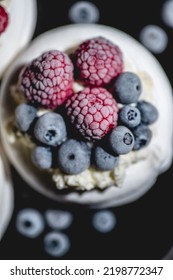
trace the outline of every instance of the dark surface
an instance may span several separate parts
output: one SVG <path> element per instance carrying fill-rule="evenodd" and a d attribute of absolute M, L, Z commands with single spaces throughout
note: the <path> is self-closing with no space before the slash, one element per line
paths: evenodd
<path fill-rule="evenodd" d="M 109 209 L 116 215 L 117 220 L 117 224 L 114 230 L 106 234 L 100 233 L 93 228 L 91 221 L 96 210 L 87 209 L 82 207 L 71 207 L 60 205 L 43 197 L 31 189 L 19 176 L 12 167 L 12 173 L 14 181 L 15 197 L 15 209 L 12 220 L 4 237 L 0 245 L 1 259 L 51 259 L 52 257 L 45 253 L 43 245 L 43 238 L 51 229 L 47 226 L 41 236 L 33 240 L 20 235 L 16 230 L 15 225 L 16 217 L 21 208 L 31 208 L 38 209 L 43 215 L 47 209 L 65 209 L 72 212 L 74 219 L 72 224 L 68 229 L 63 231 L 68 236 L 71 241 L 71 247 L 68 253 L 60 258 L 65 259 L 162 259 L 172 246 L 173 242 L 173 234 L 172 215 L 173 211 L 172 194 L 172 166 L 167 172 L 159 176 L 157 181 L 150 191 L 137 201 L 128 205 Z M 173 29 L 165 25 L 161 18 L 161 9 L 164 1 L 149 1 L 155 4 L 151 6 L 144 1 L 118 1 L 118 7 L 110 1 L 106 1 L 91 1 L 96 4 L 100 11 L 100 19 L 98 23 L 113 26 L 128 33 L 138 40 L 140 31 L 145 26 L 149 24 L 156 24 L 163 28 L 166 32 L 169 38 L 168 46 L 164 52 L 155 56 L 159 60 L 173 85 L 172 47 L 173 37 Z M 68 17 L 68 10 L 75 1 L 54 1 L 38 0 L 38 20 L 35 32 L 34 37 L 52 28 L 71 23 Z"/>

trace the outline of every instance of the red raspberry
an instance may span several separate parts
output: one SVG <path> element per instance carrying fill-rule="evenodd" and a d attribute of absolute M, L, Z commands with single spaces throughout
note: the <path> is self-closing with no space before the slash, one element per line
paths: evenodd
<path fill-rule="evenodd" d="M 20 88 L 26 97 L 29 101 L 37 106 L 53 109 L 65 102 L 66 99 L 72 94 L 73 76 L 73 65 L 71 61 L 67 55 L 56 50 L 46 52 L 39 57 L 32 61 L 27 67 L 23 69 L 19 77 L 19 84 Z"/>
<path fill-rule="evenodd" d="M 4 32 L 8 24 L 9 19 L 8 16 L 8 15 L 5 9 L 0 5 L 0 34 Z"/>
<path fill-rule="evenodd" d="M 77 69 L 77 73 L 78 77 L 85 85 L 94 86 L 101 86 L 103 87 L 110 83 L 115 77 L 123 71 L 123 64 L 122 53 L 118 46 L 117 46 L 108 40 L 101 37 L 97 37 L 86 41 L 82 43 L 76 51 L 74 55 L 74 62 Z"/>
<path fill-rule="evenodd" d="M 74 94 L 71 98 L 67 100 L 66 106 L 67 110 L 67 115 L 70 116 L 71 121 L 75 126 L 78 131 L 88 140 L 99 140 L 105 136 L 109 131 L 117 125 L 118 111 L 117 103 L 113 97 L 106 89 L 102 88 L 86 88 L 78 93 Z"/>

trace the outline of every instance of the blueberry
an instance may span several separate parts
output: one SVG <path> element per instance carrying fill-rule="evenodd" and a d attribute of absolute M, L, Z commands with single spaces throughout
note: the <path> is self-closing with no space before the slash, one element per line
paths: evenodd
<path fill-rule="evenodd" d="M 141 94 L 142 90 L 142 86 L 140 78 L 135 74 L 131 72 L 125 72 L 121 74 L 120 74 L 115 81 L 113 92 L 114 97 L 121 103 L 123 104 L 127 104 L 136 103 L 138 99 Z"/>
<path fill-rule="evenodd" d="M 105 234 L 113 230 L 115 227 L 117 223 L 117 221 L 116 217 L 112 211 L 106 210 L 99 210 L 93 215 L 92 222 L 94 228 L 101 233 Z"/>
<path fill-rule="evenodd" d="M 41 116 L 37 121 L 34 128 L 34 132 L 36 139 L 40 141 L 42 143 L 52 146 L 57 146 L 61 144 L 66 138 L 66 133 L 67 135 L 65 123 L 61 115 L 58 114 L 53 112 L 48 112 Z"/>
<path fill-rule="evenodd" d="M 30 128 L 30 126 L 36 117 L 37 111 L 34 107 L 26 104 L 22 104 L 18 106 L 15 111 L 15 121 L 17 126 L 20 131 L 25 132 Z"/>
<path fill-rule="evenodd" d="M 61 257 L 67 253 L 69 251 L 70 247 L 70 241 L 67 235 L 63 233 L 54 231 L 47 233 L 44 238 L 44 248 L 46 252 L 50 255 L 54 257 Z"/>
<path fill-rule="evenodd" d="M 69 139 L 60 146 L 58 153 L 58 165 L 61 170 L 65 173 L 70 174 L 76 174 L 80 173 L 85 170 L 90 166 L 90 158 L 91 152 L 89 146 L 84 142 L 80 142 L 73 139 Z"/>
<path fill-rule="evenodd" d="M 135 107 L 128 105 L 124 106 L 120 111 L 119 116 L 120 122 L 130 128 L 135 127 L 139 125 L 141 121 L 141 115 L 139 110 Z"/>
<path fill-rule="evenodd" d="M 147 146 L 150 142 L 152 137 L 152 133 L 148 126 L 142 124 L 140 125 L 133 130 L 133 132 L 135 139 L 135 143 L 133 148 L 134 150 L 138 150 L 142 148 Z"/>
<path fill-rule="evenodd" d="M 146 124 L 147 125 L 153 124 L 158 118 L 158 111 L 156 107 L 150 103 L 146 101 L 140 101 L 137 103 L 137 107 L 140 111 L 141 115 L 141 119 L 142 123 Z"/>
<path fill-rule="evenodd" d="M 112 170 L 116 165 L 117 167 L 118 161 L 118 157 L 112 155 L 103 149 L 102 147 L 98 146 L 94 149 L 94 163 L 97 168 L 104 171 L 108 170 Z"/>
<path fill-rule="evenodd" d="M 72 213 L 68 211 L 61 210 L 55 209 L 57 210 L 48 209 L 45 214 L 45 217 L 48 225 L 53 229 L 58 230 L 62 230 L 66 229 L 72 224 L 73 218 Z"/>
<path fill-rule="evenodd" d="M 125 154 L 129 152 L 133 149 L 134 143 L 134 137 L 132 133 L 127 127 L 123 126 L 118 126 L 112 130 L 109 136 L 108 141 L 111 149 L 114 153 L 118 155 L 121 154 Z"/>
<path fill-rule="evenodd" d="M 51 168 L 52 164 L 52 155 L 51 151 L 49 147 L 44 147 L 39 146 L 35 147 L 32 153 L 32 160 L 33 162 L 38 168 L 43 169 L 47 169 Z"/>
<path fill-rule="evenodd" d="M 34 209 L 30 208 L 28 208 L 20 210 L 17 216 L 16 223 L 16 228 L 19 233 L 29 238 L 35 238 L 39 236 L 43 231 L 45 227 L 45 225 L 43 217 L 40 212 Z"/>

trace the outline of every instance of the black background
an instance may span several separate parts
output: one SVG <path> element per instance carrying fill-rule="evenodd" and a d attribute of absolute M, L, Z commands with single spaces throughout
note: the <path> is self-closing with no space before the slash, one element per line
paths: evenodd
<path fill-rule="evenodd" d="M 72 212 L 74 219 L 72 225 L 67 229 L 63 231 L 69 238 L 71 242 L 71 249 L 60 259 L 162 259 L 173 244 L 173 236 L 172 215 L 173 211 L 172 194 L 172 167 L 165 173 L 159 176 L 155 185 L 139 200 L 128 205 L 109 209 L 116 214 L 117 224 L 114 230 L 106 234 L 102 234 L 96 231 L 92 226 L 91 222 L 93 215 L 97 210 L 93 210 L 80 207 L 74 207 L 62 205 L 43 197 L 31 189 L 19 176 L 13 167 L 11 167 L 14 184 L 15 194 L 15 208 L 11 222 L 5 235 L 0 245 L 0 253 L 2 259 L 51 259 L 52 257 L 45 253 L 43 245 L 43 238 L 47 232 L 51 231 L 48 225 L 42 235 L 37 238 L 32 240 L 21 235 L 17 232 L 15 226 L 16 216 L 19 210 L 27 207 L 37 209 L 44 215 L 46 209 L 65 209 Z M 141 29 L 148 24 L 153 24 L 162 27 L 167 33 L 169 40 L 166 50 L 162 54 L 155 55 L 165 70 L 172 84 L 173 84 L 173 65 L 172 63 L 173 29 L 165 25 L 161 17 L 161 12 L 162 6 L 165 1 L 130 1 L 107 1 L 91 1 L 99 8 L 100 14 L 100 19 L 98 23 L 115 27 L 131 35 L 138 40 Z M 68 17 L 68 12 L 72 4 L 77 1 L 38 0 L 38 19 L 36 29 L 33 38 L 47 30 L 63 25 L 72 23 Z"/>

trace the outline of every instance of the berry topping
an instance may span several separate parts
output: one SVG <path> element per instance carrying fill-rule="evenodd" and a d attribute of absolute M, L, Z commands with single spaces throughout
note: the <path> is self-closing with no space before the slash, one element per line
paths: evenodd
<path fill-rule="evenodd" d="M 65 173 L 70 174 L 76 174 L 80 173 L 85 170 L 90 166 L 90 160 L 91 152 L 89 147 L 85 142 L 81 142 L 71 139 L 69 139 L 60 146 L 58 153 L 58 165 L 61 170 Z"/>
<path fill-rule="evenodd" d="M 49 147 L 44 147 L 39 146 L 35 147 L 32 153 L 32 160 L 33 162 L 38 168 L 43 169 L 47 169 L 51 168 L 52 164 L 52 155 L 51 151 Z"/>
<path fill-rule="evenodd" d="M 53 109 L 60 105 L 64 103 L 67 98 L 72 94 L 73 74 L 73 66 L 71 61 L 67 55 L 57 50 L 46 52 L 39 57 L 34 60 L 26 67 L 22 71 L 19 78 L 19 86 L 21 90 L 29 101 L 37 106 Z"/>
<path fill-rule="evenodd" d="M 0 5 L 0 34 L 4 32 L 6 29 L 6 28 L 8 25 L 9 18 L 7 13 L 5 9 Z"/>
<path fill-rule="evenodd" d="M 66 138 L 66 128 L 65 123 L 61 115 L 58 114 L 53 112 L 48 112 L 41 116 L 37 121 L 34 128 L 34 132 L 36 139 L 40 141 L 42 143 L 52 146 L 57 146 L 61 144 Z"/>
<path fill-rule="evenodd" d="M 149 127 L 145 125 L 140 125 L 134 129 L 133 132 L 135 139 L 135 143 L 133 148 L 134 150 L 138 150 L 142 148 L 147 146 L 150 142 L 152 137 L 152 133 Z"/>
<path fill-rule="evenodd" d="M 126 154 L 133 150 L 138 150 L 148 145 L 152 137 L 152 132 L 148 126 L 156 121 L 158 117 L 158 112 L 155 106 L 145 101 L 138 101 L 142 91 L 142 84 L 140 79 L 135 73 L 129 72 L 123 72 L 123 59 L 121 51 L 118 46 L 106 39 L 101 37 L 96 37 L 83 42 L 72 55 L 76 80 L 73 79 L 73 65 L 68 55 L 57 50 L 47 51 L 27 65 L 22 70 L 19 76 L 19 88 L 27 99 L 28 104 L 22 104 L 17 107 L 15 111 L 16 126 L 20 131 L 28 133 L 32 138 L 35 143 L 35 147 L 32 152 L 32 161 L 39 169 L 43 170 L 53 168 L 58 168 L 62 173 L 70 175 L 79 174 L 89 168 L 102 171 L 112 171 L 119 163 L 119 155 Z M 79 82 L 83 83 L 83 89 L 77 92 L 77 86 L 73 92 L 74 82 Z M 48 109 L 45 114 L 37 112 L 39 106 Z M 65 103 L 64 107 L 56 108 Z M 86 140 L 90 141 L 95 143 L 87 143 Z M 68 186 L 75 183 L 67 183 Z M 58 113 L 62 112 L 62 116 Z"/>
<path fill-rule="evenodd" d="M 122 54 L 118 46 L 106 39 L 102 37 L 98 37 L 91 39 L 84 42 L 79 46 L 74 55 L 74 61 L 76 68 L 78 77 L 85 85 L 94 86 L 103 86 L 108 85 L 118 74 L 122 72 L 123 68 L 123 63 Z"/>
<path fill-rule="evenodd" d="M 140 78 L 134 73 L 130 72 L 125 72 L 121 74 L 116 78 L 115 83 L 113 89 L 113 94 L 116 100 L 117 99 L 120 103 L 124 104 L 127 104 L 136 103 L 138 99 L 141 94 L 142 90 L 142 86 Z"/>
<path fill-rule="evenodd" d="M 120 122 L 124 125 L 130 128 L 135 127 L 139 125 L 141 121 L 141 115 L 139 110 L 135 107 L 128 105 L 127 105 L 123 107 L 120 112 L 119 115 Z"/>
<path fill-rule="evenodd" d="M 113 152 L 118 155 L 120 154 L 124 154 L 128 153 L 133 149 L 134 143 L 134 137 L 132 133 L 127 127 L 123 126 L 118 126 L 112 130 L 109 136 L 109 139 L 108 139 L 110 147 Z"/>
<path fill-rule="evenodd" d="M 83 137 L 89 140 L 99 140 L 105 136 L 111 129 L 117 125 L 118 111 L 117 103 L 112 96 L 106 89 L 102 88 L 86 88 L 80 92 L 75 94 L 69 99 L 67 101 L 66 107 L 68 116 L 70 116 L 71 121 L 79 132 Z"/>
<path fill-rule="evenodd" d="M 111 170 L 117 166 L 118 164 L 118 157 L 112 155 L 106 151 L 101 147 L 97 146 L 94 151 L 94 163 L 97 168 L 103 171 L 106 171 Z"/>
<path fill-rule="evenodd" d="M 32 106 L 25 104 L 21 104 L 16 108 L 15 113 L 15 121 L 17 126 L 20 131 L 24 132 L 28 131 L 28 130 L 30 127 L 35 118 L 36 118 L 37 112 L 36 108 L 35 108 Z"/>
<path fill-rule="evenodd" d="M 137 108 L 140 110 L 142 123 L 146 124 L 147 125 L 153 124 L 158 118 L 158 111 L 156 107 L 150 103 L 146 101 L 141 101 L 137 103 Z"/>

